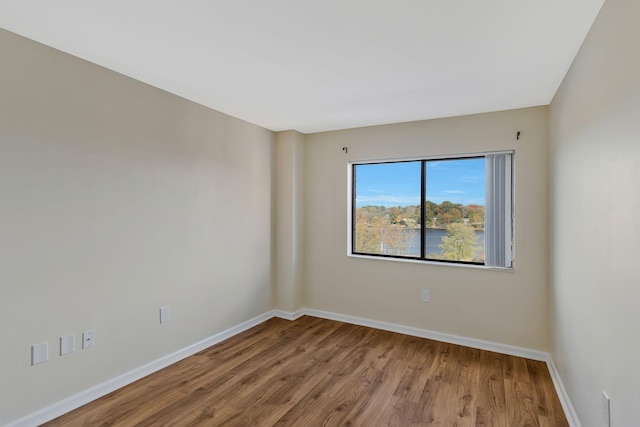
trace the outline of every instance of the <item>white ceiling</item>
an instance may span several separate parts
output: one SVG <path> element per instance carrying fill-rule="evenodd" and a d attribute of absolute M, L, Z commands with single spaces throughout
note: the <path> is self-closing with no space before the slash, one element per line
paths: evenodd
<path fill-rule="evenodd" d="M 453 116 L 549 104 L 604 1 L 602 0 L 185 0 L 0 0 L 0 27 L 61 50 L 220 111 L 273 130 L 295 129 L 304 133 L 363 126 Z"/>

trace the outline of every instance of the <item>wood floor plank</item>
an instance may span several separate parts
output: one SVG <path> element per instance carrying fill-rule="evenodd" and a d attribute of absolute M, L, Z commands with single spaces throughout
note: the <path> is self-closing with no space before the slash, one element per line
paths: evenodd
<path fill-rule="evenodd" d="M 394 416 L 393 412 L 382 413 L 379 408 L 386 408 L 394 398 L 393 394 L 406 368 L 405 364 L 395 359 L 381 359 L 386 361 L 379 374 L 371 385 L 367 390 L 366 394 L 362 394 L 352 406 L 349 412 L 345 418 L 344 425 L 355 426 L 367 426 L 392 424 Z"/>
<path fill-rule="evenodd" d="M 350 351 L 344 348 L 342 353 L 349 353 L 338 363 L 334 362 L 329 366 L 323 379 L 297 402 L 275 425 L 313 425 L 323 419 L 322 425 L 331 425 L 341 411 L 345 410 L 345 399 L 343 390 L 344 386 L 349 386 L 353 394 L 358 394 L 362 385 L 362 378 L 367 376 L 367 372 L 371 369 L 369 362 L 377 357 L 363 348 L 355 348 Z"/>
<path fill-rule="evenodd" d="M 510 397 L 507 402 L 507 408 L 509 412 L 508 422 L 513 425 L 532 427 L 539 427 L 540 423 L 535 406 L 532 389 L 529 383 L 515 381 L 513 380 L 505 380 L 505 388 L 506 394 Z"/>
<path fill-rule="evenodd" d="M 545 363 L 349 324 L 305 316 L 293 322 L 274 318 L 99 399 L 46 424 L 44 426 L 274 426 L 416 426 L 569 427 Z"/>
<path fill-rule="evenodd" d="M 330 361 L 332 356 L 338 348 L 310 348 L 308 351 L 309 355 L 301 361 L 294 359 L 289 363 L 282 363 L 273 370 L 261 387 L 256 389 L 253 393 L 244 396 L 234 401 L 232 405 L 236 413 L 223 421 L 230 423 L 241 415 L 246 417 L 245 412 L 249 412 L 251 419 L 255 422 L 273 423 L 287 412 L 291 403 L 299 401 L 303 396 L 303 391 L 307 388 L 312 388 L 324 378 L 326 366 L 324 362 Z"/>
<path fill-rule="evenodd" d="M 428 374 L 430 366 L 424 368 L 417 366 L 406 366 L 400 379 L 398 380 L 397 385 L 393 393 L 394 397 L 411 401 L 417 403 L 419 400 L 425 385 L 429 377 Z"/>
<path fill-rule="evenodd" d="M 357 425 L 364 427 L 367 426 L 376 425 L 375 420 L 379 419 L 383 420 L 382 426 L 395 427 L 403 427 L 416 425 L 414 417 L 417 412 L 417 403 L 404 399 L 392 397 L 388 403 L 384 414 L 380 414 L 376 417 L 375 413 L 368 414 L 370 423 L 358 423 Z"/>
<path fill-rule="evenodd" d="M 504 377 L 504 364 L 503 360 L 506 356 L 494 352 L 482 351 L 480 354 L 479 383 L 476 415 L 477 419 L 476 423 L 480 426 L 493 426 L 508 425 L 507 417 L 505 408 L 506 404 Z"/>
<path fill-rule="evenodd" d="M 455 403 L 456 409 L 454 414 L 457 415 L 456 424 L 463 425 L 475 426 L 476 409 L 478 397 L 480 374 L 480 370 L 476 368 L 479 357 L 479 350 L 475 350 L 468 347 L 461 347 L 457 359 L 458 364 L 456 369 L 458 373 Z"/>

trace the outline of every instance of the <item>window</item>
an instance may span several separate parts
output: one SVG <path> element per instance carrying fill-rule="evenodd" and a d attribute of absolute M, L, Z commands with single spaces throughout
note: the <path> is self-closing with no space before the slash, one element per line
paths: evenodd
<path fill-rule="evenodd" d="M 457 157 L 362 163 L 352 163 L 351 168 L 351 254 L 382 257 L 482 265 L 506 268 L 512 268 L 512 210 L 512 152 Z"/>

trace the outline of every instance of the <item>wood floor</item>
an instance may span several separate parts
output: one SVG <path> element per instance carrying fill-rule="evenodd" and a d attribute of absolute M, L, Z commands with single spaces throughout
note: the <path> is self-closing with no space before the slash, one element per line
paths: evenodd
<path fill-rule="evenodd" d="M 293 322 L 275 318 L 99 399 L 46 424 L 50 426 L 344 426 L 505 426 L 568 426 L 545 363 L 369 328 L 305 316 Z"/>

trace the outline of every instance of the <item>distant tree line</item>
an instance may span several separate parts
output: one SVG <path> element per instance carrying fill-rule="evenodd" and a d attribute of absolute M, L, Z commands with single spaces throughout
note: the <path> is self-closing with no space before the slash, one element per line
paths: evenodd
<path fill-rule="evenodd" d="M 478 231 L 484 229 L 484 206 L 474 204 L 464 205 L 447 201 L 437 204 L 430 201 L 426 201 L 425 206 L 425 227 L 447 229 L 450 224 L 455 223 L 464 223 L 468 224 Z M 377 206 L 365 206 L 360 208 L 356 208 L 356 223 L 372 223 L 376 217 L 388 224 L 405 226 L 411 228 L 421 227 L 421 209 L 420 205 L 414 205 L 412 206 L 397 206 L 393 207 Z"/>

